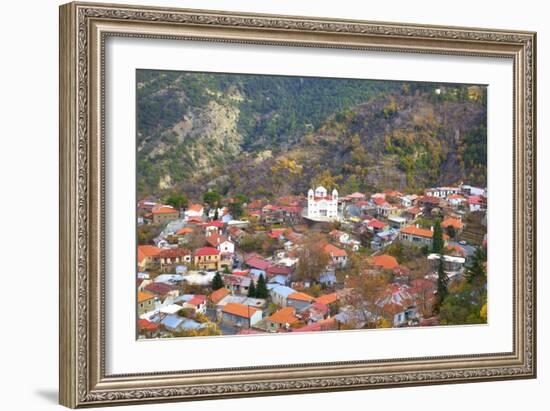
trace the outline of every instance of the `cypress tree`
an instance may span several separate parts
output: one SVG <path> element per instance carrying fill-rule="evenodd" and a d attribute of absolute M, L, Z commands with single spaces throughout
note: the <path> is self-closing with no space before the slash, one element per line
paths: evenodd
<path fill-rule="evenodd" d="M 434 226 L 432 242 L 432 252 L 438 254 L 442 254 L 444 247 L 443 234 L 441 226 L 439 221 L 436 221 L 435 225 Z"/>
<path fill-rule="evenodd" d="M 260 274 L 258 281 L 256 285 L 256 297 L 264 299 L 268 297 L 268 292 L 263 274 Z"/>
<path fill-rule="evenodd" d="M 443 263 L 443 255 L 440 254 L 440 260 L 438 269 L 437 292 L 437 312 L 443 301 L 448 294 L 448 288 L 449 279 L 447 275 L 444 270 Z"/>
<path fill-rule="evenodd" d="M 212 283 L 212 289 L 215 291 L 219 289 L 224 287 L 224 283 L 222 278 L 218 271 L 213 278 Z"/>
<path fill-rule="evenodd" d="M 252 279 L 249 287 L 247 296 L 253 298 L 257 296 L 256 288 L 253 280 Z"/>

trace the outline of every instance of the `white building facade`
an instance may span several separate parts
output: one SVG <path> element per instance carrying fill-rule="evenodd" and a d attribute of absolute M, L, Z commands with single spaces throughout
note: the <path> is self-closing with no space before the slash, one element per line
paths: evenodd
<path fill-rule="evenodd" d="M 338 220 L 338 192 L 335 188 L 329 196 L 325 187 L 320 186 L 315 189 L 315 191 L 311 188 L 308 192 L 308 200 L 307 217 L 312 219 L 333 220 Z"/>

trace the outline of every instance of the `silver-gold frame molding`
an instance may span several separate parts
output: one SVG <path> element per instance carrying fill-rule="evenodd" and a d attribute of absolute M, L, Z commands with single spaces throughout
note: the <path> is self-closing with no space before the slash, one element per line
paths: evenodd
<path fill-rule="evenodd" d="M 60 7 L 60 403 L 69 407 L 76 407 L 282 394 L 525 378 L 534 378 L 536 374 L 536 309 L 535 305 L 536 241 L 536 179 L 535 102 L 536 34 L 531 32 L 416 25 L 208 11 L 141 7 L 85 3 L 70 3 Z M 160 373 L 144 372 L 138 375 L 105 375 L 104 290 L 104 184 L 104 89 L 105 39 L 113 36 L 248 43 L 253 44 L 377 50 L 398 52 L 498 57 L 513 60 L 514 116 L 514 180 L 513 191 L 514 285 L 513 352 L 475 355 L 275 366 Z"/>

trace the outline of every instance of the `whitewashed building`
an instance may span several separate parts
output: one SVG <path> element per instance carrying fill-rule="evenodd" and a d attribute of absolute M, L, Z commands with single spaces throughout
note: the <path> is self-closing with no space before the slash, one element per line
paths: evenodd
<path fill-rule="evenodd" d="M 324 187 L 320 186 L 315 189 L 315 191 L 311 188 L 308 192 L 308 200 L 307 217 L 314 220 L 338 220 L 338 191 L 334 188 L 330 196 Z"/>

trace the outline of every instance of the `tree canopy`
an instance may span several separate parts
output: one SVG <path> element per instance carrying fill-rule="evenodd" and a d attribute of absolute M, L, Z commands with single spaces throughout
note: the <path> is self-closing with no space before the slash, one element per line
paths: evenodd
<path fill-rule="evenodd" d="M 432 242 L 432 252 L 437 254 L 441 254 L 442 253 L 444 249 L 444 245 L 443 234 L 440 222 L 437 220 L 434 225 L 433 235 Z"/>
<path fill-rule="evenodd" d="M 224 287 L 224 283 L 222 278 L 219 272 L 216 272 L 216 273 L 213 278 L 212 283 L 212 289 L 215 291 Z"/>

